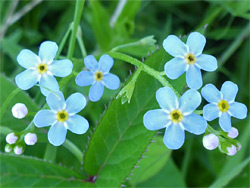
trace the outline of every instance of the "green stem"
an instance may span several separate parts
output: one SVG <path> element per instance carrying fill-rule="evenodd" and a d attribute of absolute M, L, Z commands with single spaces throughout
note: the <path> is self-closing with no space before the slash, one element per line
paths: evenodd
<path fill-rule="evenodd" d="M 75 8 L 74 21 L 73 25 L 73 29 L 71 35 L 69 47 L 69 50 L 67 56 L 70 60 L 73 56 L 74 49 L 75 47 L 75 43 L 78 27 L 80 23 L 82 13 L 84 5 L 85 0 L 77 0 Z"/>
<path fill-rule="evenodd" d="M 69 150 L 70 152 L 74 154 L 74 155 L 79 161 L 81 164 L 83 161 L 83 154 L 78 147 L 69 140 L 66 139 L 63 145 L 63 146 Z"/>
<path fill-rule="evenodd" d="M 48 143 L 46 147 L 45 154 L 44 153 L 44 158 L 45 160 L 54 162 L 56 158 L 57 149 L 58 148 L 54 146 L 49 143 Z"/>
<path fill-rule="evenodd" d="M 82 34 L 80 26 L 79 27 L 78 29 L 77 40 L 80 47 L 81 52 L 84 59 L 87 55 L 87 54 L 84 43 L 82 38 Z"/>
<path fill-rule="evenodd" d="M 167 86 L 171 88 L 179 99 L 180 95 L 172 85 L 162 76 L 161 77 L 161 72 L 157 71 L 154 69 L 145 64 L 138 60 L 132 57 L 122 53 L 112 51 L 107 53 L 108 54 L 112 57 L 129 63 L 138 67 L 138 68 L 141 67 L 142 71 L 143 71 L 150 75 L 159 81 L 163 86 Z"/>

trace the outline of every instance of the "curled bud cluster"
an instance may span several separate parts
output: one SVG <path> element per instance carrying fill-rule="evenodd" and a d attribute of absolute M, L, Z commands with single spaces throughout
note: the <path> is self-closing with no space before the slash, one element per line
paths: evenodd
<path fill-rule="evenodd" d="M 28 110 L 26 106 L 24 105 L 26 104 L 20 103 L 16 103 L 12 108 L 12 113 L 15 118 L 21 119 L 25 117 L 28 113 Z"/>

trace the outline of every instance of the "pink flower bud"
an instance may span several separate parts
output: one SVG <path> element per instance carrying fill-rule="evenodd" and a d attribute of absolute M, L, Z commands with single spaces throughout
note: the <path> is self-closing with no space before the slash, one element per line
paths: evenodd
<path fill-rule="evenodd" d="M 17 155 L 19 155 L 23 153 L 23 147 L 21 146 L 15 146 L 14 149 L 14 153 Z"/>
<path fill-rule="evenodd" d="M 232 127 L 228 133 L 227 136 L 231 138 L 236 138 L 238 135 L 239 134 L 237 129 L 234 127 Z"/>
<path fill-rule="evenodd" d="M 16 103 L 12 108 L 12 113 L 15 118 L 21 119 L 25 117 L 28 113 L 28 110 L 26 106 L 22 103 Z"/>
<path fill-rule="evenodd" d="M 212 150 L 218 147 L 219 143 L 219 138 L 214 134 L 209 134 L 203 137 L 203 145 L 206 149 L 211 150 Z"/>
<path fill-rule="evenodd" d="M 37 141 L 37 135 L 34 133 L 27 133 L 24 138 L 25 143 L 28 145 L 34 145 Z"/>
<path fill-rule="evenodd" d="M 233 145 L 230 146 L 232 147 L 227 147 L 227 151 L 228 151 L 227 155 L 232 156 L 236 154 L 237 152 L 237 150 L 235 146 Z"/>
<path fill-rule="evenodd" d="M 12 132 L 13 133 L 9 133 L 6 137 L 6 142 L 10 144 L 12 144 L 16 143 L 17 139 L 18 141 L 18 136 L 17 136 Z"/>

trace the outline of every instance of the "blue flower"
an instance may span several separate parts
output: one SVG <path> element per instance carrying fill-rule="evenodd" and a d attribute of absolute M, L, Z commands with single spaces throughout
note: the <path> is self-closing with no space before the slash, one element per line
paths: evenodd
<path fill-rule="evenodd" d="M 83 95 L 79 93 L 75 93 L 68 97 L 66 102 L 63 95 L 60 91 L 53 94 L 54 93 L 49 94 L 46 98 L 47 103 L 51 110 L 42 110 L 38 112 L 34 118 L 34 123 L 38 128 L 45 127 L 52 125 L 49 130 L 48 134 L 48 138 L 49 142 L 55 146 L 62 145 L 65 140 L 67 132 L 67 129 L 76 134 L 82 134 L 87 131 L 89 127 L 89 123 L 85 118 L 81 116 L 76 114 L 84 108 L 86 104 L 86 100 Z"/>
<path fill-rule="evenodd" d="M 174 93 L 169 87 L 164 87 L 159 89 L 156 93 L 156 98 L 161 108 L 161 109 L 150 110 L 145 114 L 143 118 L 143 122 L 146 128 L 150 130 L 156 130 L 166 128 L 165 134 L 163 140 L 166 146 L 170 149 L 178 149 L 182 146 L 184 142 L 185 136 L 184 132 L 185 130 L 196 135 L 199 135 L 205 132 L 207 126 L 207 122 L 203 117 L 198 115 L 192 112 L 201 104 L 201 97 L 199 93 L 195 90 L 191 89 L 187 91 L 181 96 L 179 100 Z"/>
<path fill-rule="evenodd" d="M 16 76 L 15 81 L 18 87 L 24 90 L 30 89 L 32 87 L 38 82 L 42 86 L 41 89 L 42 94 L 46 96 L 51 92 L 45 88 L 47 88 L 53 91 L 59 91 L 59 86 L 57 81 L 54 76 L 63 77 L 67 77 L 72 71 L 73 65 L 71 61 L 67 59 L 61 60 L 54 60 L 58 49 L 57 43 L 49 41 L 44 41 L 40 46 L 38 56 L 31 51 L 26 49 L 23 50 L 18 54 L 17 59 L 18 63 L 23 67 L 27 69 Z"/>
<path fill-rule="evenodd" d="M 238 86 L 232 82 L 230 81 L 226 81 L 222 86 L 220 91 L 213 85 L 212 84 L 208 84 L 202 88 L 201 93 L 205 100 L 209 102 L 210 104 L 205 105 L 203 109 L 203 115 L 206 120 L 211 121 L 219 117 L 219 124 L 223 131 L 228 132 L 231 130 L 231 116 L 232 116 L 239 119 L 244 119 L 247 115 L 247 108 L 244 104 L 236 102 L 235 103 L 235 98 L 238 91 Z"/>
<path fill-rule="evenodd" d="M 85 66 L 90 70 L 88 71 L 81 71 L 78 75 L 75 80 L 77 85 L 82 86 L 87 86 L 91 85 L 89 93 L 89 99 L 94 102 L 100 100 L 103 94 L 104 90 L 104 86 L 108 88 L 108 89 L 115 90 L 119 88 L 120 81 L 119 77 L 113 74 L 109 73 L 110 69 L 112 68 L 113 64 L 114 63 L 113 58 L 108 55 L 104 54 L 106 55 L 102 55 L 98 63 L 93 55 L 88 55 L 84 60 L 84 62 Z"/>
<path fill-rule="evenodd" d="M 189 36 L 185 45 L 178 37 L 172 35 L 168 36 L 163 42 L 163 46 L 166 51 L 175 58 L 166 63 L 164 68 L 165 70 L 165 74 L 171 79 L 176 79 L 186 71 L 186 79 L 188 87 L 194 89 L 199 89 L 202 85 L 202 80 L 201 69 L 207 71 L 213 71 L 217 69 L 217 62 L 216 58 L 210 55 L 202 54 L 203 49 L 205 45 L 206 41 L 205 37 L 201 34 L 197 32 L 192 32 Z"/>

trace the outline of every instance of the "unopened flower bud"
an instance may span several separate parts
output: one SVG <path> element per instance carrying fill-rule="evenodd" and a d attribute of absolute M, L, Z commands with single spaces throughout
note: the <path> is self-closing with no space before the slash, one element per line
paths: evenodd
<path fill-rule="evenodd" d="M 214 134 L 209 134 L 203 137 L 203 145 L 206 149 L 211 150 L 212 150 L 218 147 L 219 143 L 219 138 Z"/>
<path fill-rule="evenodd" d="M 37 135 L 34 133 L 27 133 L 24 138 L 25 143 L 28 145 L 34 145 L 37 141 Z"/>
<path fill-rule="evenodd" d="M 240 146 L 242 145 L 238 143 L 237 148 L 238 152 L 240 150 L 242 146 Z"/>
<path fill-rule="evenodd" d="M 12 149 L 11 145 L 7 144 L 5 146 L 5 152 L 8 153 L 12 151 Z"/>
<path fill-rule="evenodd" d="M 24 151 L 22 146 L 18 146 L 18 145 L 14 147 L 14 153 L 17 155 L 19 155 L 23 153 L 23 151 Z"/>
<path fill-rule="evenodd" d="M 28 110 L 26 106 L 24 105 L 26 104 L 20 103 L 16 103 L 12 108 L 12 113 L 15 118 L 21 119 L 25 117 L 28 113 Z"/>
<path fill-rule="evenodd" d="M 227 147 L 227 152 L 228 150 L 227 155 L 232 156 L 236 154 L 237 152 L 237 150 L 235 146 L 233 145 L 230 146 L 232 147 Z"/>
<path fill-rule="evenodd" d="M 17 139 L 18 141 L 18 136 L 17 136 L 12 132 L 13 133 L 9 133 L 6 137 L 6 142 L 10 144 L 12 144 L 16 143 Z"/>
<path fill-rule="evenodd" d="M 237 129 L 234 127 L 232 127 L 228 133 L 227 136 L 231 138 L 236 138 L 238 135 L 239 134 Z"/>

